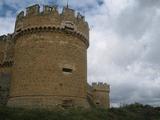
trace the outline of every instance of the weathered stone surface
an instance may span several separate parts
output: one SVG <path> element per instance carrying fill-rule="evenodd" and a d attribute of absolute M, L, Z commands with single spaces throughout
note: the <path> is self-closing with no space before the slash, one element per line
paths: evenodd
<path fill-rule="evenodd" d="M 0 84 L 2 88 L 0 97 L 3 97 L 3 103 L 6 103 L 8 100 L 8 106 L 16 107 L 35 108 L 44 108 L 65 107 L 79 107 L 77 106 L 88 108 L 89 104 L 87 100 L 87 94 L 90 94 L 92 100 L 96 105 L 98 101 L 100 103 L 97 106 L 108 108 L 109 104 L 109 86 L 99 85 L 95 86 L 91 86 L 91 90 L 87 88 L 87 49 L 89 46 L 89 29 L 88 24 L 85 20 L 84 17 L 79 14 L 75 17 L 75 11 L 68 8 L 64 8 L 62 13 L 58 13 L 56 6 L 44 6 L 44 10 L 41 12 L 38 4 L 27 8 L 26 15 L 22 11 L 17 17 L 14 34 L 0 37 Z M 9 101 L 8 98 L 8 90 L 9 92 Z"/>
<path fill-rule="evenodd" d="M 13 101 L 20 103 L 19 99 L 23 99 L 25 98 L 32 102 L 32 95 L 35 102 L 37 96 L 45 100 L 46 96 L 50 96 L 52 105 L 53 105 L 55 96 L 62 97 L 62 99 L 58 102 L 62 104 L 64 98 L 72 97 L 77 99 L 71 99 L 73 103 L 77 103 L 78 106 L 87 106 L 86 95 L 86 88 L 87 74 L 86 66 L 87 62 L 86 55 L 86 46 L 80 39 L 69 34 L 64 33 L 48 32 L 38 32 L 40 33 L 35 33 L 24 35 L 20 37 L 16 40 L 14 61 L 13 72 L 13 79 L 11 82 L 11 88 L 10 97 L 8 105 L 14 105 Z M 72 70 L 72 72 L 64 72 L 62 68 L 67 68 Z M 81 99 L 84 103 L 82 104 Z M 55 105 L 57 104 L 55 101 Z M 36 100 L 39 101 L 39 99 Z"/>
<path fill-rule="evenodd" d="M 108 108 L 110 107 L 109 94 L 110 90 L 110 86 L 108 84 L 104 83 L 92 83 L 92 87 L 93 91 L 92 90 L 93 97 L 93 101 L 97 107 Z"/>
<path fill-rule="evenodd" d="M 5 69 L 4 67 L 2 72 L 0 69 L 0 104 L 2 105 L 6 105 L 7 103 L 8 98 L 9 94 L 9 87 L 11 78 L 10 69 L 11 68 L 7 68 Z"/>

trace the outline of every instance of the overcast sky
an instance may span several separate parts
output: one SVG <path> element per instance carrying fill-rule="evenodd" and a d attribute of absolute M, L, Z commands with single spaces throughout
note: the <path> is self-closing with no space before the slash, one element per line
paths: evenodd
<path fill-rule="evenodd" d="M 110 94 L 112 106 L 123 104 L 127 104 L 131 103 L 138 102 L 145 104 L 155 105 L 160 106 L 160 41 L 160 0 L 69 0 L 69 4 L 71 8 L 73 8 L 82 13 L 86 15 L 86 19 L 89 23 L 90 27 L 90 46 L 88 50 L 88 79 L 89 83 L 94 82 L 107 82 L 111 87 L 111 94 Z M 66 0 L 57 0 L 58 2 L 51 0 L 11 0 L 0 0 L 0 35 L 8 33 L 12 33 L 14 29 L 14 25 L 16 14 L 28 6 L 35 3 L 44 4 L 51 4 L 55 3 L 61 6 L 66 5 Z"/>

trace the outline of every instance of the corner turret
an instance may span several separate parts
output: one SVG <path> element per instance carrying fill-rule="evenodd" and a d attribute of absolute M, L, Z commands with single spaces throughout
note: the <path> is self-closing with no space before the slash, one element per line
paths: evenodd
<path fill-rule="evenodd" d="M 98 83 L 92 83 L 93 95 L 93 100 L 94 102 L 97 107 L 105 108 L 109 108 L 110 104 L 109 106 L 109 98 L 110 86 L 109 85 L 105 83 L 100 82 Z"/>

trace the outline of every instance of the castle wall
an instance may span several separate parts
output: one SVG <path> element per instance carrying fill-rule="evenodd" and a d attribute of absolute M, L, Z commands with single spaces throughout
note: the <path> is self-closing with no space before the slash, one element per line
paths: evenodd
<path fill-rule="evenodd" d="M 18 14 L 15 26 L 15 30 L 12 35 L 4 36 L 0 36 L 0 104 L 6 104 L 9 97 L 7 105 L 13 107 L 36 108 L 52 108 L 57 106 L 64 107 L 68 107 L 79 106 L 87 108 L 89 107 L 89 104 L 94 104 L 99 107 L 105 108 L 109 108 L 109 86 L 106 84 L 94 84 L 91 86 L 87 86 L 87 49 L 89 46 L 89 29 L 88 24 L 85 20 L 84 16 L 78 13 L 75 17 L 75 11 L 69 8 L 65 7 L 61 13 L 58 12 L 56 6 L 44 6 L 43 11 L 40 11 L 40 6 L 38 5 L 27 7 L 26 12 L 23 11 Z M 86 100 L 90 100 L 90 102 Z"/>
<path fill-rule="evenodd" d="M 93 96 L 93 100 L 96 106 L 98 107 L 105 108 L 109 108 L 110 106 L 109 94 L 110 90 L 109 85 L 102 83 L 93 83 L 92 85 L 93 91 L 92 92 Z"/>
<path fill-rule="evenodd" d="M 4 36 L 0 36 L 0 104 L 2 105 L 6 105 L 8 99 L 9 93 L 9 89 L 11 78 L 11 62 L 7 61 L 8 59 L 9 61 L 8 57 L 9 59 L 11 55 L 6 53 L 11 53 L 12 49 L 11 51 L 11 46 L 10 46 L 8 41 L 7 40 L 7 36 L 3 35 Z M 10 49 L 7 49 L 8 48 Z"/>
<path fill-rule="evenodd" d="M 62 13 L 58 13 L 56 7 L 45 6 L 41 13 L 39 5 L 33 5 L 35 6 L 27 7 L 26 14 L 22 11 L 17 17 L 15 28 L 14 39 L 15 43 L 14 54 L 14 62 L 10 93 L 10 97 L 8 103 L 9 106 L 30 107 L 43 107 L 43 104 L 45 107 L 62 106 L 78 106 L 89 107 L 86 99 L 87 95 L 87 49 L 89 45 L 89 30 L 87 22 L 85 22 L 83 17 L 79 14 L 75 16 L 74 10 L 68 8 L 64 8 Z"/>
<path fill-rule="evenodd" d="M 77 37 L 71 34 L 67 34 L 64 32 L 46 32 L 44 31 L 42 32 L 33 33 L 29 34 L 25 34 L 21 36 L 16 39 L 15 52 L 15 57 L 14 55 L 15 62 L 13 68 L 13 79 L 11 82 L 10 98 L 8 104 L 9 106 L 32 107 L 42 106 L 46 106 L 50 107 L 58 105 L 62 105 L 68 102 L 73 105 L 87 107 L 88 105 L 86 99 L 87 71 L 87 55 L 86 48 L 87 48 L 86 44 Z M 69 69 L 69 72 L 64 71 L 65 69 Z"/>
<path fill-rule="evenodd" d="M 9 92 L 10 83 L 11 79 L 11 68 L 9 67 L 2 67 L 4 68 L 0 67 L 0 105 L 6 105 L 8 100 Z"/>

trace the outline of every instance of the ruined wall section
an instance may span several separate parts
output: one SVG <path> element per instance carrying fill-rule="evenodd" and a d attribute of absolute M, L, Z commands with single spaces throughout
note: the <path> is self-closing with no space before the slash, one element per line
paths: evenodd
<path fill-rule="evenodd" d="M 44 29 L 51 30 L 58 29 L 56 30 L 61 30 L 72 33 L 74 35 L 81 37 L 83 41 L 86 45 L 88 48 L 89 44 L 89 29 L 88 24 L 85 20 L 84 16 L 82 16 L 79 12 L 76 16 L 75 13 L 75 11 L 69 8 L 65 7 L 63 9 L 62 13 L 59 13 L 56 6 L 45 6 L 43 7 L 43 11 L 40 11 L 40 7 L 39 5 L 36 5 L 26 8 L 26 15 L 24 11 L 20 12 L 18 16 L 17 17 L 15 28 L 15 33 L 18 34 L 26 33 L 28 31 L 36 31 Z"/>
<path fill-rule="evenodd" d="M 2 36 L 0 36 L 0 104 L 2 105 L 6 105 L 7 101 L 8 101 L 9 91 L 10 84 L 11 78 L 11 73 L 13 62 L 14 41 L 13 43 L 12 39 L 12 35 L 7 35 L 9 36 L 4 35 Z"/>
<path fill-rule="evenodd" d="M 6 37 L 6 35 L 0 36 L 0 67 L 10 67 L 11 64 L 13 64 L 14 50 L 14 42 L 12 38 L 13 38 L 13 35 L 12 34 L 8 34 Z"/>
<path fill-rule="evenodd" d="M 109 108 L 110 104 L 108 103 L 110 103 L 109 98 L 110 86 L 108 84 L 99 82 L 100 83 L 92 83 L 92 90 L 93 88 L 92 92 L 93 96 L 93 100 L 96 106 L 98 107 L 105 108 Z"/>

